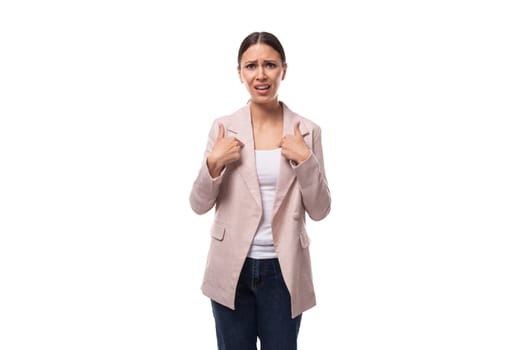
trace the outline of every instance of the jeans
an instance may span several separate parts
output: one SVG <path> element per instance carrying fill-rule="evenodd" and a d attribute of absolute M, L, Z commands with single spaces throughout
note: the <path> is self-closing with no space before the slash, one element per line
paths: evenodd
<path fill-rule="evenodd" d="M 289 292 L 284 282 L 279 264 L 278 259 L 255 259 L 247 258 L 240 275 L 236 291 L 235 310 L 230 309 L 212 300 L 212 308 L 215 321 L 217 340 L 219 350 L 256 350 L 257 336 L 259 338 L 262 350 L 297 350 L 297 340 L 301 319 L 301 315 L 291 319 L 291 304 Z"/>

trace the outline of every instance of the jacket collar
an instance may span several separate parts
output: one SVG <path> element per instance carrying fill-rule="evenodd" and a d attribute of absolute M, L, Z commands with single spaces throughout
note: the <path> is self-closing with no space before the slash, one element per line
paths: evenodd
<path fill-rule="evenodd" d="M 251 144 L 253 149 L 253 133 L 250 109 L 251 102 L 237 111 L 230 125 L 227 126 L 227 130 L 236 135 L 236 137 L 246 145 Z M 283 135 L 293 134 L 295 123 L 299 121 L 299 117 L 282 102 L 280 102 L 283 107 Z M 302 122 L 300 125 L 300 130 L 303 136 L 306 136 L 310 131 Z"/>

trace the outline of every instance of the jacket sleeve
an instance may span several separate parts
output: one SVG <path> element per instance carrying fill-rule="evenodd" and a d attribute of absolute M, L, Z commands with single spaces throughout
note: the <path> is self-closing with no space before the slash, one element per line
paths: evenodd
<path fill-rule="evenodd" d="M 325 173 L 320 126 L 315 126 L 313 130 L 312 140 L 312 151 L 311 156 L 294 168 L 301 191 L 304 207 L 311 219 L 317 221 L 323 219 L 329 214 L 331 207 L 331 197 Z"/>
<path fill-rule="evenodd" d="M 201 167 L 193 184 L 189 199 L 192 210 L 198 214 L 203 214 L 209 211 L 215 204 L 223 177 L 224 171 L 217 178 L 212 178 L 207 167 L 207 158 L 213 147 L 214 146 L 218 131 L 218 123 L 215 119 L 209 132 L 208 139 Z"/>

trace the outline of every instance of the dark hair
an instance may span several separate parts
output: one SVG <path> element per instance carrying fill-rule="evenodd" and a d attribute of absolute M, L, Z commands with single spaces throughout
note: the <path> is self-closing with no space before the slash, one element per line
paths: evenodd
<path fill-rule="evenodd" d="M 280 42 L 276 36 L 270 33 L 266 32 L 253 32 L 246 37 L 242 42 L 239 49 L 238 54 L 238 67 L 239 69 L 242 56 L 247 49 L 253 45 L 258 43 L 265 44 L 271 47 L 278 52 L 281 57 L 282 63 L 284 64 L 286 63 L 286 59 L 284 50 Z"/>

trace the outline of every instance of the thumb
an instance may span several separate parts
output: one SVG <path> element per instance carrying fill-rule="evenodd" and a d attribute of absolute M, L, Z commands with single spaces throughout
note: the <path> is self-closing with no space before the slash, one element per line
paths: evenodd
<path fill-rule="evenodd" d="M 225 132 L 223 124 L 219 124 L 219 130 L 217 138 L 220 139 L 224 138 Z"/>
<path fill-rule="evenodd" d="M 300 121 L 298 121 L 295 125 L 294 131 L 294 135 L 301 135 L 301 132 L 299 127 L 300 123 Z"/>

